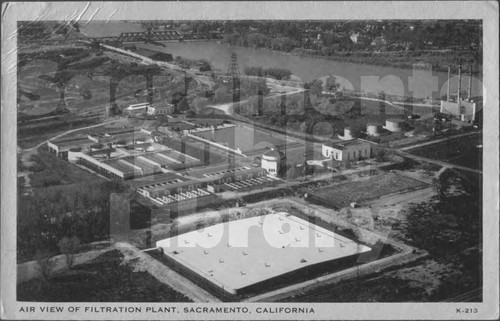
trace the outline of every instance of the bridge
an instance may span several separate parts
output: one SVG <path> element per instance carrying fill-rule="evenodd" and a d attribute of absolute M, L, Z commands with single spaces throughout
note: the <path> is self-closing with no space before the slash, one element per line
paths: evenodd
<path fill-rule="evenodd" d="M 95 41 L 100 43 L 125 42 L 136 42 L 159 41 L 164 41 L 175 40 L 179 41 L 190 40 L 215 39 L 220 38 L 220 35 L 214 33 L 208 34 L 204 34 L 182 33 L 176 30 L 149 30 L 142 32 L 122 32 L 119 36 L 115 37 L 99 37 L 89 38 L 89 40 Z"/>

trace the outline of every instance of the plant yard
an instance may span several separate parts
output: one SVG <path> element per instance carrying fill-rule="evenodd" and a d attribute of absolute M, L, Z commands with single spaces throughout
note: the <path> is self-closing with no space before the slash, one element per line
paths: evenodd
<path fill-rule="evenodd" d="M 392 173 L 373 176 L 369 178 L 340 184 L 323 187 L 311 191 L 308 196 L 309 200 L 315 201 L 335 208 L 339 208 L 347 206 L 352 202 L 361 202 L 366 200 L 375 199 L 385 195 L 419 189 L 428 186 L 426 183 Z"/>

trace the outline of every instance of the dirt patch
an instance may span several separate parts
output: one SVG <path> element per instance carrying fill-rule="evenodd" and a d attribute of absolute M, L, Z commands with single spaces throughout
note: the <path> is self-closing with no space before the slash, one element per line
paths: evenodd
<path fill-rule="evenodd" d="M 347 206 L 353 202 L 357 203 L 363 201 L 378 198 L 385 195 L 422 188 L 426 186 L 425 183 L 403 176 L 395 174 L 384 174 L 370 177 L 366 179 L 323 187 L 312 191 L 310 197 L 314 201 L 318 201 L 329 205 L 335 208 L 341 208 Z"/>

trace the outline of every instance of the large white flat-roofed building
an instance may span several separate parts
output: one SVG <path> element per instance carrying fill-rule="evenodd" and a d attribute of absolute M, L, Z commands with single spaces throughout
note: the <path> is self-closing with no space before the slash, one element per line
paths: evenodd
<path fill-rule="evenodd" d="M 322 149 L 322 155 L 327 158 L 334 159 L 338 161 L 353 161 L 365 158 L 371 158 L 373 154 L 373 150 L 372 145 L 370 142 L 358 139 L 351 140 L 340 142 L 323 144 Z"/>
<path fill-rule="evenodd" d="M 200 283 L 208 283 L 214 288 L 236 295 L 252 287 L 261 285 L 265 282 L 271 281 L 294 272 L 299 272 L 309 269 L 317 268 L 319 264 L 350 258 L 358 254 L 371 251 L 370 247 L 366 246 L 295 216 L 282 212 L 232 221 L 218 224 L 163 240 L 157 242 L 156 246 L 162 249 L 169 263 Z"/>

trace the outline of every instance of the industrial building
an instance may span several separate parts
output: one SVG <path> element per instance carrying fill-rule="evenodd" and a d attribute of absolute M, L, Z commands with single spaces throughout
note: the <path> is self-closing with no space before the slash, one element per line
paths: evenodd
<path fill-rule="evenodd" d="M 458 118 L 462 121 L 466 122 L 470 121 L 473 122 L 476 118 L 476 114 L 478 110 L 478 103 L 473 101 L 471 93 L 472 89 L 472 66 L 470 66 L 469 71 L 469 82 L 467 94 L 467 98 L 465 99 L 461 96 L 461 92 L 462 88 L 461 84 L 462 80 L 461 71 L 461 66 L 458 66 L 458 88 L 456 97 L 455 101 L 451 99 L 450 83 L 451 71 L 451 67 L 448 67 L 448 80 L 447 99 L 446 101 L 442 100 L 440 106 L 440 112 L 450 114 Z"/>
<path fill-rule="evenodd" d="M 179 172 L 178 174 L 170 173 L 155 175 L 153 179 L 139 178 L 130 182 L 131 186 L 140 194 L 148 198 L 159 205 L 165 205 L 180 201 L 192 199 L 211 195 L 224 189 L 237 190 L 240 185 L 249 186 L 265 183 L 268 180 L 266 171 L 260 168 L 238 165 L 235 164 L 231 165 L 225 164 L 223 165 L 197 168 Z"/>
<path fill-rule="evenodd" d="M 171 104 L 151 104 L 146 102 L 144 103 L 134 104 L 130 105 L 125 109 L 125 113 L 131 115 L 136 115 L 145 113 L 152 116 L 161 116 L 171 114 L 174 110 L 174 106 Z"/>
<path fill-rule="evenodd" d="M 147 107 L 147 113 L 148 115 L 157 116 L 165 116 L 172 113 L 174 109 L 174 106 L 171 104 L 164 104 L 162 105 L 151 105 Z"/>
<path fill-rule="evenodd" d="M 262 155 L 261 162 L 261 167 L 267 171 L 269 175 L 273 176 L 277 176 L 279 174 L 286 164 L 286 155 L 278 150 L 272 148 Z"/>
<path fill-rule="evenodd" d="M 143 129 L 125 128 L 89 134 L 85 137 L 81 137 L 62 140 L 49 141 L 47 144 L 50 152 L 63 159 L 86 167 L 108 178 L 121 179 L 130 179 L 136 177 L 178 170 L 202 164 L 200 160 L 172 149 L 166 146 L 156 143 L 152 133 Z"/>
<path fill-rule="evenodd" d="M 202 164 L 201 160 L 159 143 L 155 136 L 151 132 L 144 129 L 128 128 L 107 129 L 68 139 L 51 140 L 47 143 L 49 151 L 55 155 L 77 165 L 85 167 L 106 178 L 126 180 L 130 187 L 159 206 L 163 206 L 184 200 L 199 199 L 210 200 L 210 197 L 215 197 L 214 193 L 226 190 L 236 191 L 241 189 L 252 188 L 276 180 L 275 176 L 281 167 L 284 160 L 282 153 L 271 149 L 266 157 L 270 164 L 265 168 L 243 165 L 236 163 L 198 167 Z"/>
<path fill-rule="evenodd" d="M 354 161 L 365 158 L 371 158 L 373 155 L 373 144 L 367 141 L 362 140 L 358 139 L 349 140 L 349 141 L 334 143 L 328 143 L 322 145 L 322 155 L 327 158 L 333 159 L 339 161 Z"/>
<path fill-rule="evenodd" d="M 50 152 L 58 157 L 68 160 L 68 153 L 70 150 L 75 151 L 85 151 L 89 152 L 104 148 L 103 144 L 122 145 L 152 141 L 151 132 L 142 129 L 132 128 L 123 128 L 99 133 L 99 132 L 90 134 L 83 136 L 61 139 L 52 140 L 47 142 L 48 148 Z"/>
<path fill-rule="evenodd" d="M 150 104 L 146 102 L 145 103 L 141 103 L 129 105 L 125 110 L 125 111 L 129 113 L 140 112 L 145 112 Z"/>

